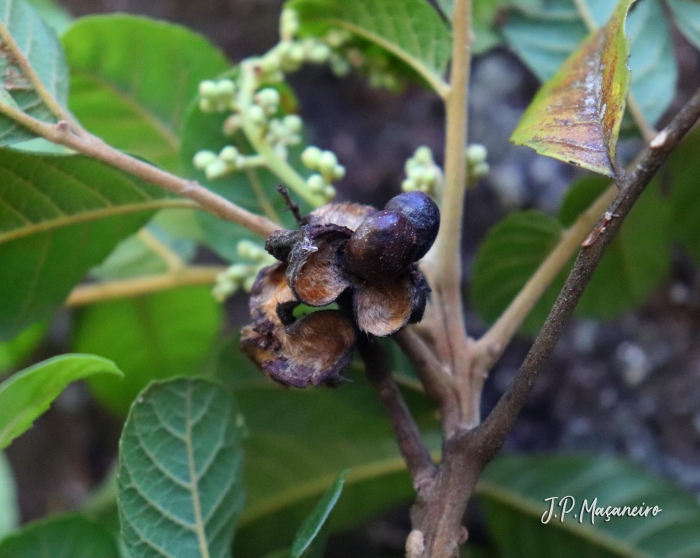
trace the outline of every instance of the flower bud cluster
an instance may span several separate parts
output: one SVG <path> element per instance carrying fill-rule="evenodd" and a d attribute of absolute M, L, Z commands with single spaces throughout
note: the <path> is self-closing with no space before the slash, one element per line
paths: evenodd
<path fill-rule="evenodd" d="M 237 246 L 237 252 L 241 258 L 252 261 L 250 264 L 238 263 L 231 266 L 217 276 L 216 283 L 212 291 L 212 295 L 217 301 L 221 303 L 240 290 L 250 292 L 257 276 L 262 268 L 272 264 L 275 260 L 263 247 L 249 240 L 241 240 Z"/>
<path fill-rule="evenodd" d="M 331 185 L 333 181 L 342 179 L 345 175 L 345 167 L 339 164 L 337 157 L 332 151 L 323 151 L 317 147 L 313 146 L 309 146 L 304 151 L 301 156 L 302 161 L 307 168 L 317 172 L 311 175 L 307 180 L 307 185 L 312 192 L 323 196 L 330 201 L 336 194 L 335 188 Z"/>
<path fill-rule="evenodd" d="M 477 179 L 488 175 L 490 171 L 490 167 L 487 161 L 487 150 L 482 144 L 469 144 L 466 149 L 467 173 L 469 179 Z"/>
<path fill-rule="evenodd" d="M 261 158 L 257 155 L 246 156 L 240 153 L 236 147 L 232 146 L 226 146 L 217 155 L 214 151 L 204 150 L 200 151 L 195 154 L 193 161 L 195 167 L 205 172 L 206 177 L 210 180 L 216 179 L 239 170 L 263 165 L 264 163 Z"/>
<path fill-rule="evenodd" d="M 199 107 L 201 111 L 205 113 L 222 112 L 230 110 L 235 110 L 237 87 L 235 82 L 230 79 L 223 79 L 218 81 L 207 80 L 203 81 L 199 85 L 199 92 L 200 96 Z"/>
<path fill-rule="evenodd" d="M 427 146 L 422 146 L 417 148 L 413 156 L 406 161 L 405 165 L 405 169 L 407 177 L 402 183 L 402 188 L 403 192 L 416 191 L 432 194 L 439 190 L 443 182 L 443 174 L 441 168 L 434 162 L 432 151 Z"/>

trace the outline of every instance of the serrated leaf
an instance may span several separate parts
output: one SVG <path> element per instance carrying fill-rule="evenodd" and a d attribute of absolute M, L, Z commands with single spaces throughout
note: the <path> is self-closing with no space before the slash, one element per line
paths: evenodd
<path fill-rule="evenodd" d="M 578 165 L 603 175 L 614 176 L 616 145 L 629 87 L 630 72 L 627 66 L 629 48 L 624 29 L 627 11 L 634 0 L 620 0 L 613 15 L 607 24 L 589 38 L 564 64 L 554 77 L 542 87 L 527 110 L 511 138 L 516 145 L 526 145 L 545 155 Z"/>
<path fill-rule="evenodd" d="M 696 556 L 698 547 L 697 527 L 700 523 L 700 506 L 696 500 L 676 487 L 627 462 L 606 458 L 539 456 L 499 457 L 486 469 L 477 488 L 477 493 L 486 513 L 489 529 L 502 553 L 509 556 L 546 558 L 567 556 L 616 558 L 631 557 L 667 558 L 673 556 Z M 589 505 L 596 499 L 596 507 L 619 506 L 657 506 L 662 510 L 655 515 L 649 513 L 644 517 L 612 517 L 606 522 L 605 517 L 595 516 L 593 525 L 589 513 L 581 509 L 586 499 Z M 562 519 L 559 498 L 574 497 L 574 508 Z M 540 519 L 547 514 L 550 504 L 544 499 L 556 497 L 554 515 L 545 525 Z"/>
<path fill-rule="evenodd" d="M 502 220 L 493 227 L 479 248 L 476 256 L 471 287 L 471 300 L 480 317 L 489 323 L 494 322 L 506 308 L 558 242 L 564 229 L 558 221 L 538 211 L 533 210 L 514 213 Z M 566 278 L 566 271 L 560 274 L 554 285 L 547 290 L 521 327 L 521 331 L 532 334 L 538 331 L 556 299 L 559 290 Z"/>
<path fill-rule="evenodd" d="M 0 339 L 10 338 L 29 324 L 49 317 L 93 266 L 101 262 L 121 240 L 134 233 L 147 222 L 156 210 L 167 207 L 182 207 L 183 201 L 172 197 L 163 190 L 140 181 L 90 158 L 79 156 L 30 155 L 9 150 L 0 150 L 0 298 L 3 302 L 0 312 Z"/>
<path fill-rule="evenodd" d="M 368 517 L 390 506 L 411 501 L 414 492 L 385 414 L 373 389 L 363 379 L 359 370 L 352 376 L 353 382 L 337 390 L 285 390 L 274 384 L 241 355 L 236 341 L 222 354 L 219 376 L 234 390 L 249 432 L 246 442 L 246 477 L 247 503 L 237 531 L 234 556 L 259 556 L 289 545 L 297 528 L 311 512 L 324 492 L 344 469 L 350 468 L 343 489 L 343 496 L 338 502 L 328 523 L 331 531 L 356 525 Z M 435 452 L 440 446 L 440 436 L 436 426 L 433 407 L 419 394 L 406 392 L 407 400 L 425 433 L 425 440 Z"/>
<path fill-rule="evenodd" d="M 19 524 L 19 512 L 16 486 L 14 477 L 11 466 L 4 453 L 0 452 L 0 539 L 17 528 Z"/>
<path fill-rule="evenodd" d="M 35 419 L 45 412 L 53 401 L 69 383 L 97 374 L 110 374 L 121 377 L 122 373 L 112 361 L 91 355 L 62 355 L 42 362 L 15 374 L 0 384 L 0 450 L 8 446 L 12 440 L 31 427 Z"/>
<path fill-rule="evenodd" d="M 120 556 L 115 539 L 106 528 L 82 516 L 76 514 L 53 517 L 43 520 L 30 523 L 17 532 L 0 541 L 0 558 L 120 558 Z"/>
<path fill-rule="evenodd" d="M 309 32 L 315 35 L 330 27 L 343 28 L 379 46 L 407 64 L 417 72 L 438 92 L 444 92 L 447 86 L 443 80 L 445 69 L 451 54 L 451 32 L 436 10 L 426 0 L 356 0 L 349 2 L 342 0 L 290 0 L 285 5 L 299 12 L 302 24 L 302 33 Z"/>
<path fill-rule="evenodd" d="M 71 72 L 70 108 L 85 127 L 114 146 L 143 157 L 173 171 L 181 172 L 179 155 L 182 120 L 188 104 L 195 95 L 200 81 L 215 77 L 229 67 L 226 57 L 203 37 L 181 26 L 140 17 L 121 14 L 81 18 L 62 38 Z"/>
<path fill-rule="evenodd" d="M 120 382 L 109 378 L 93 378 L 89 383 L 91 390 L 100 401 L 118 415 L 125 415 L 136 396 L 150 381 L 180 375 L 196 375 L 202 372 L 201 367 L 214 342 L 221 324 L 221 307 L 213 298 L 209 287 L 186 287 L 128 299 L 115 300 L 89 306 L 79 313 L 74 334 L 73 349 L 80 352 L 89 352 L 115 361 L 126 375 Z"/>
<path fill-rule="evenodd" d="M 322 540 L 321 533 L 329 516 L 336 504 L 342 491 L 345 478 L 347 471 L 343 471 L 336 479 L 319 501 L 313 511 L 304 522 L 297 533 L 291 548 L 291 558 L 322 558 L 325 541 Z M 319 539 L 322 544 L 318 544 Z M 313 551 L 317 548 L 316 552 Z"/>
<path fill-rule="evenodd" d="M 285 201 L 276 190 L 276 186 L 280 184 L 279 178 L 264 168 L 241 171 L 213 180 L 207 179 L 202 171 L 195 168 L 192 162 L 195 154 L 201 150 L 209 150 L 218 153 L 228 145 L 236 145 L 242 153 L 252 153 L 242 135 L 238 134 L 233 138 L 224 136 L 222 130 L 227 114 L 204 114 L 194 102 L 190 107 L 185 117 L 181 154 L 183 166 L 187 169 L 188 176 L 199 181 L 204 186 L 254 213 L 263 214 L 277 222 L 283 222 L 289 229 L 295 226 L 293 216 L 285 208 Z M 237 250 L 237 244 L 240 240 L 247 239 L 260 243 L 260 239 L 241 226 L 204 212 L 198 212 L 197 217 L 203 233 L 203 241 L 225 259 L 232 262 L 240 259 Z M 289 150 L 289 162 L 298 165 L 301 150 L 300 146 L 292 146 Z M 298 200 L 304 212 L 310 209 L 302 200 Z"/>
<path fill-rule="evenodd" d="M 19 49 L 28 59 L 30 64 L 47 90 L 59 103 L 65 107 L 68 91 L 68 71 L 63 51 L 54 31 L 45 23 L 32 7 L 22 0 L 0 0 L 0 23 L 16 42 Z M 7 103 L 37 119 L 49 122 L 55 122 L 56 118 L 39 96 L 7 49 L 1 49 L 0 54 L 0 73 L 2 77 L 0 103 Z M 0 116 L 0 147 L 34 138 L 34 135 L 5 116 Z"/>
<path fill-rule="evenodd" d="M 132 558 L 219 558 L 231 556 L 231 546 L 236 519 L 243 504 L 243 453 L 241 447 L 243 433 L 242 422 L 230 394 L 214 383 L 199 379 L 177 379 L 152 383 L 138 398 L 130 410 L 120 441 L 119 510 L 123 536 Z"/>
<path fill-rule="evenodd" d="M 616 5 L 608 0 L 582 0 L 576 4 L 571 0 L 555 0 L 545 4 L 540 8 L 528 9 L 524 6 L 510 16 L 503 30 L 507 42 L 543 82 L 550 80 L 559 68 L 585 38 L 588 32 L 576 5 L 583 6 L 596 26 L 605 25 Z M 626 31 L 630 41 L 631 91 L 646 121 L 653 125 L 670 105 L 674 96 L 677 77 L 677 66 L 673 52 L 672 36 L 661 3 L 657 0 L 645 0 L 636 4 L 627 17 Z M 623 123 L 623 128 L 630 128 L 631 124 Z"/>
<path fill-rule="evenodd" d="M 676 24 L 687 40 L 691 42 L 696 48 L 700 49 L 700 3 L 696 0 L 667 0 L 667 3 L 671 10 Z"/>

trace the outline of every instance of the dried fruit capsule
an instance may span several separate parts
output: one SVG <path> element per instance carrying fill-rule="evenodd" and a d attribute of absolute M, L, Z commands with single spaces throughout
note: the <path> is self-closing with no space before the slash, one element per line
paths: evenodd
<path fill-rule="evenodd" d="M 395 196 L 385 205 L 385 210 L 402 214 L 408 219 L 416 230 L 418 246 L 414 261 L 421 259 L 428 251 L 437 237 L 440 223 L 440 213 L 437 205 L 429 195 L 419 191 L 411 191 Z"/>
<path fill-rule="evenodd" d="M 396 277 L 405 271 L 415 259 L 417 248 L 417 237 L 416 230 L 408 218 L 400 213 L 389 211 L 380 211 L 369 216 L 358 226 L 345 247 L 345 253 L 347 260 L 347 268 L 356 275 L 370 281 L 379 280 Z"/>

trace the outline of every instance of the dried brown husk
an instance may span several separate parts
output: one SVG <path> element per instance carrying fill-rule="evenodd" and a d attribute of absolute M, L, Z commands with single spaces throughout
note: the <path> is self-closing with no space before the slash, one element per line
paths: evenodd
<path fill-rule="evenodd" d="M 341 202 L 328 204 L 318 208 L 307 215 L 305 219 L 309 225 L 325 225 L 332 224 L 345 227 L 353 231 L 360 225 L 365 218 L 379 211 L 372 206 L 349 202 Z"/>

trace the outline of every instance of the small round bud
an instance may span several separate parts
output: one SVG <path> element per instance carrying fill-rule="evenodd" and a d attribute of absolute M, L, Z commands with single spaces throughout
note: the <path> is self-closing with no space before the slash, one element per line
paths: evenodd
<path fill-rule="evenodd" d="M 433 159 L 432 152 L 429 147 L 425 146 L 420 146 L 415 152 L 413 158 L 416 161 L 425 165 L 433 164 Z"/>
<path fill-rule="evenodd" d="M 269 114 L 274 114 L 277 110 L 280 100 L 280 94 L 276 89 L 270 88 L 264 88 L 255 95 L 255 102 L 259 105 Z"/>
<path fill-rule="evenodd" d="M 309 146 L 302 152 L 301 159 L 304 165 L 308 168 L 314 170 L 318 169 L 318 166 L 322 155 L 322 151 L 317 147 L 313 146 Z"/>
<path fill-rule="evenodd" d="M 333 175 L 336 180 L 342 180 L 346 174 L 346 170 L 344 166 L 339 164 L 337 165 L 336 165 L 333 171 Z"/>
<path fill-rule="evenodd" d="M 309 60 L 314 63 L 322 63 L 326 62 L 329 58 L 331 54 L 330 48 L 326 45 L 321 43 L 316 43 L 310 50 L 308 54 Z"/>
<path fill-rule="evenodd" d="M 289 114 L 284 117 L 283 122 L 286 128 L 292 133 L 298 133 L 302 130 L 303 124 L 301 117 L 295 114 Z"/>
<path fill-rule="evenodd" d="M 296 11 L 288 8 L 282 11 L 280 18 L 280 34 L 282 38 L 286 39 L 294 37 L 298 31 L 300 24 L 299 17 Z"/>
<path fill-rule="evenodd" d="M 230 169 L 228 167 L 225 162 L 217 158 L 217 159 L 212 162 L 206 166 L 205 170 L 205 174 L 208 179 L 212 180 L 223 176 L 228 173 Z"/>
<path fill-rule="evenodd" d="M 236 166 L 237 161 L 238 163 L 240 153 L 235 147 L 231 146 L 227 146 L 222 149 L 218 157 L 226 163 L 230 165 Z"/>
<path fill-rule="evenodd" d="M 480 163 L 486 161 L 488 153 L 486 148 L 480 144 L 469 144 L 466 150 L 466 156 L 468 164 L 472 166 L 475 166 Z"/>
<path fill-rule="evenodd" d="M 262 58 L 260 63 L 262 69 L 264 73 L 268 74 L 273 73 L 279 70 L 281 61 L 280 53 L 276 50 L 271 50 Z"/>
<path fill-rule="evenodd" d="M 328 185 L 324 187 L 323 192 L 324 197 L 329 200 L 335 197 L 337 192 L 335 188 L 331 185 Z"/>
<path fill-rule="evenodd" d="M 330 59 L 330 63 L 332 72 L 338 77 L 344 77 L 348 75 L 351 69 L 350 62 L 346 59 L 339 55 L 333 54 Z"/>
<path fill-rule="evenodd" d="M 196 153 L 193 159 L 193 165 L 198 169 L 203 170 L 212 163 L 217 160 L 217 156 L 213 151 L 203 150 Z"/>
<path fill-rule="evenodd" d="M 220 281 L 218 280 L 212 290 L 212 295 L 215 300 L 220 303 L 223 303 L 228 297 L 232 295 L 238 290 L 238 286 L 234 283 L 230 281 L 224 280 Z"/>
<path fill-rule="evenodd" d="M 326 183 L 323 178 L 320 174 L 313 174 L 307 178 L 307 183 L 308 187 L 311 192 L 320 194 L 323 193 L 326 185 Z"/>
<path fill-rule="evenodd" d="M 216 90 L 218 95 L 225 97 L 232 96 L 235 92 L 236 87 L 233 81 L 229 79 L 224 79 L 219 81 L 216 85 Z"/>
<path fill-rule="evenodd" d="M 416 231 L 409 219 L 400 213 L 383 210 L 366 217 L 352 235 L 345 248 L 345 252 L 348 269 L 354 274 L 371 281 L 387 279 L 396 277 L 403 273 L 414 260 L 417 248 L 417 238 Z"/>
<path fill-rule="evenodd" d="M 476 164 L 469 174 L 474 178 L 478 178 L 483 177 L 489 174 L 490 170 L 490 165 L 486 162 L 481 162 Z"/>
<path fill-rule="evenodd" d="M 275 47 L 274 51 L 278 54 L 280 58 L 288 57 L 293 43 L 289 40 L 283 40 Z"/>
<path fill-rule="evenodd" d="M 399 213 L 403 215 L 411 222 L 417 235 L 417 250 L 414 261 L 421 259 L 429 250 L 438 234 L 440 222 L 440 213 L 437 205 L 426 193 L 419 191 L 414 191 L 397 195 L 386 204 L 385 210 Z"/>
<path fill-rule="evenodd" d="M 318 165 L 319 170 L 322 174 L 332 176 L 334 172 L 335 168 L 338 164 L 338 161 L 336 156 L 333 152 L 329 151 L 323 151 L 319 160 Z"/>
<path fill-rule="evenodd" d="M 241 118 L 239 114 L 231 114 L 225 121 L 223 127 L 223 131 L 224 135 L 230 136 L 234 135 L 238 131 L 239 131 L 242 125 Z"/>
<path fill-rule="evenodd" d="M 237 245 L 237 251 L 240 257 L 247 259 L 254 260 L 258 260 L 261 256 L 266 254 L 265 250 L 261 247 L 255 243 L 249 240 L 240 240 Z"/>
<path fill-rule="evenodd" d="M 401 188 L 402 186 L 402 191 L 407 192 L 413 191 L 417 189 L 417 186 L 414 180 L 410 178 L 406 178 L 402 183 Z"/>
<path fill-rule="evenodd" d="M 422 172 L 421 177 L 421 181 L 427 185 L 434 185 L 437 179 L 437 170 L 433 167 L 425 167 Z"/>
<path fill-rule="evenodd" d="M 204 97 L 199 100 L 199 109 L 204 113 L 210 113 L 215 111 L 215 107 L 210 98 Z"/>
<path fill-rule="evenodd" d="M 256 280 L 256 276 L 255 275 L 251 275 L 244 280 L 243 285 L 243 289 L 247 292 L 253 291 L 252 290 L 252 289 Z"/>
<path fill-rule="evenodd" d="M 217 95 L 218 91 L 217 85 L 214 81 L 210 80 L 207 80 L 200 82 L 198 90 L 199 90 L 199 94 L 203 97 L 211 97 Z"/>
<path fill-rule="evenodd" d="M 237 282 L 241 281 L 250 275 L 250 266 L 242 264 L 234 264 L 227 269 L 225 273 L 232 281 Z"/>
<path fill-rule="evenodd" d="M 416 164 L 411 166 L 407 171 L 407 176 L 417 182 L 422 180 L 424 169 L 425 171 L 425 166 L 420 164 Z"/>
<path fill-rule="evenodd" d="M 260 125 L 264 125 L 266 122 L 266 116 L 265 112 L 261 106 L 257 105 L 253 105 L 248 108 L 247 115 L 250 120 L 255 124 Z"/>
<path fill-rule="evenodd" d="M 331 29 L 324 38 L 324 40 L 329 46 L 333 48 L 337 48 L 341 46 L 349 40 L 349 34 L 345 30 L 337 29 Z"/>
<path fill-rule="evenodd" d="M 305 54 L 305 50 L 303 44 L 296 42 L 292 43 L 288 56 L 290 60 L 294 63 L 299 64 L 304 61 Z"/>

